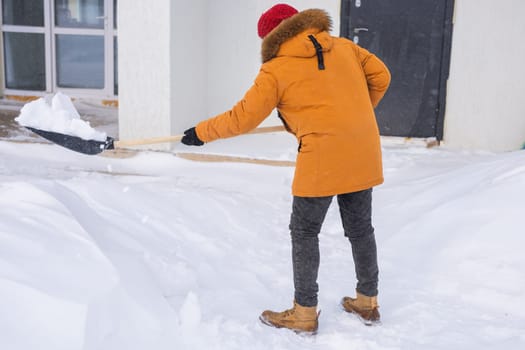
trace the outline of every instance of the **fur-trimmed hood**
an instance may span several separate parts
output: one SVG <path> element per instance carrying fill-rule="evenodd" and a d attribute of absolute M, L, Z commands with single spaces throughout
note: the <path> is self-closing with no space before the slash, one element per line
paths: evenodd
<path fill-rule="evenodd" d="M 271 32 L 263 39 L 261 50 L 262 62 L 264 63 L 277 56 L 282 44 L 303 32 L 310 29 L 317 31 L 317 32 L 330 31 L 332 27 L 332 20 L 326 11 L 319 9 L 310 9 L 301 12 L 283 21 Z"/>

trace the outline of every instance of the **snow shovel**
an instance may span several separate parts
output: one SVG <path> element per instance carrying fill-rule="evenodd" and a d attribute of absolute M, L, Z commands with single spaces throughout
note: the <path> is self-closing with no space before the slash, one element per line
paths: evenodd
<path fill-rule="evenodd" d="M 50 131 L 46 131 L 26 126 L 26 128 L 46 139 L 56 144 L 77 152 L 89 155 L 96 155 L 106 150 L 110 150 L 128 147 L 131 146 L 176 142 L 180 141 L 184 135 L 178 135 L 143 139 L 125 140 L 116 140 L 113 138 L 108 136 L 105 141 L 93 140 L 86 140 L 79 137 Z M 283 131 L 286 129 L 282 126 L 276 126 L 274 127 L 262 127 L 252 130 L 249 134 L 267 133 L 274 132 Z"/>

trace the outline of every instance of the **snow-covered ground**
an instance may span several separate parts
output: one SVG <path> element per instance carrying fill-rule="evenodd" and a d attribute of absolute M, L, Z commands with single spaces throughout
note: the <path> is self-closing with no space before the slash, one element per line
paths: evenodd
<path fill-rule="evenodd" d="M 0 141 L 0 348 L 8 350 L 223 349 L 447 349 L 525 349 L 525 151 L 502 154 L 471 153 L 384 142 L 385 184 L 374 190 L 374 216 L 380 263 L 380 298 L 382 325 L 368 328 L 339 308 L 340 297 L 353 294 L 355 279 L 349 243 L 344 239 L 335 200 L 321 232 L 320 306 L 322 310 L 318 336 L 306 337 L 261 325 L 257 316 L 266 308 L 277 310 L 290 307 L 293 296 L 288 225 L 291 203 L 293 168 L 231 163 L 204 163 L 185 160 L 169 153 L 146 152 L 124 159 L 79 154 L 54 145 Z M 294 138 L 284 133 L 243 136 L 206 145 L 198 151 L 274 159 L 293 159 L 296 147 Z M 175 152 L 198 150 L 177 145 Z"/>

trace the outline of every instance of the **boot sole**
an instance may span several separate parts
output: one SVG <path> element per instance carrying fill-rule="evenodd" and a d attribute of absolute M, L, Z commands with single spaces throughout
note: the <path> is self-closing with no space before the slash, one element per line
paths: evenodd
<path fill-rule="evenodd" d="M 381 325 L 381 320 L 372 320 L 366 319 L 359 314 L 359 313 L 346 309 L 342 303 L 341 302 L 341 306 L 342 310 L 352 315 L 353 315 L 366 326 L 377 326 Z"/>
<path fill-rule="evenodd" d="M 381 325 L 381 321 L 379 320 L 371 321 L 373 320 L 368 320 L 364 318 L 358 314 L 356 313 L 351 313 L 353 314 L 366 326 L 372 327 L 373 326 L 379 326 Z"/>
<path fill-rule="evenodd" d="M 273 328 L 282 329 L 286 329 L 290 330 L 299 335 L 312 336 L 317 334 L 317 329 L 313 331 L 308 331 L 300 330 L 289 328 L 282 326 L 276 325 L 270 322 L 261 316 L 259 316 L 259 319 L 263 324 Z"/>

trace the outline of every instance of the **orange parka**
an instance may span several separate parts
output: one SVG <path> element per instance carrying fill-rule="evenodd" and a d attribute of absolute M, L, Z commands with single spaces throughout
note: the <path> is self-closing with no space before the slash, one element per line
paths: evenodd
<path fill-rule="evenodd" d="M 360 191 L 383 183 L 382 162 L 380 140 L 374 109 L 385 93 L 390 83 L 390 73 L 384 64 L 374 55 L 347 39 L 330 36 L 331 19 L 324 10 L 311 9 L 299 13 L 283 21 L 265 37 L 262 43 L 262 65 L 253 85 L 231 110 L 199 123 L 196 127 L 196 134 L 204 143 L 245 133 L 255 128 L 276 108 L 287 129 L 296 136 L 299 145 L 292 191 L 293 195 L 303 197 L 318 197 Z"/>

